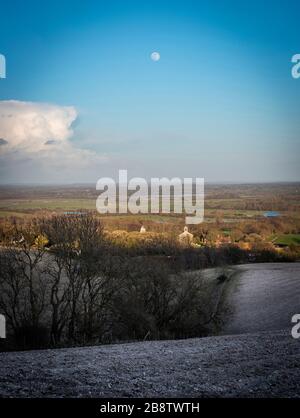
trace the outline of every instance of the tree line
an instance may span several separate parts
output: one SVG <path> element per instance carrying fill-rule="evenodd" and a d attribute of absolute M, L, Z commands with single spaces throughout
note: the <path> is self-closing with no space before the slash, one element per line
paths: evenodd
<path fill-rule="evenodd" d="M 160 240 L 157 236 L 140 247 L 121 245 L 108 237 L 99 218 L 89 214 L 68 216 L 64 215 L 30 220 L 29 222 L 15 222 L 7 235 L 2 236 L 2 247 L 0 251 L 0 313 L 6 316 L 8 337 L 6 342 L 1 342 L 3 349 L 23 349 L 93 344 L 149 339 L 182 338 L 208 335 L 220 320 L 221 315 L 214 311 L 214 298 L 208 285 L 201 275 L 186 274 L 187 270 L 200 270 L 207 267 L 245 262 L 249 261 L 249 253 L 236 247 L 216 248 L 184 248 L 170 238 Z M 275 261 L 276 255 L 261 251 L 257 256 L 257 261 Z"/>
<path fill-rule="evenodd" d="M 203 279 L 182 275 L 169 259 L 134 256 L 129 252 L 111 243 L 106 237 L 99 219 L 91 215 L 82 216 L 57 216 L 32 221 L 26 224 L 15 223 L 9 239 L 0 251 L 0 312 L 6 316 L 9 337 L 6 343 L 6 349 L 22 349 L 103 343 L 115 341 L 185 337 L 206 335 L 210 319 L 212 302 L 207 301 L 207 292 Z"/>

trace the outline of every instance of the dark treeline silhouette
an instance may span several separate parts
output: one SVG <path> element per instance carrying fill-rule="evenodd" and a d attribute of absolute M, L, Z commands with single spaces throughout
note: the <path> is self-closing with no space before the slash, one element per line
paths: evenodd
<path fill-rule="evenodd" d="M 0 252 L 0 312 L 6 316 L 8 337 L 5 342 L 1 341 L 1 349 L 26 349 L 106 343 L 133 340 L 195 337 L 207 335 L 220 320 L 219 313 L 214 311 L 214 301 L 204 279 L 200 275 L 186 274 L 186 270 L 196 270 L 208 267 L 247 262 L 252 260 L 261 261 L 277 260 L 279 256 L 272 252 L 260 251 L 255 254 L 233 247 L 215 248 L 205 247 L 201 248 L 183 247 L 171 238 L 163 240 L 156 238 L 137 246 L 116 245 L 105 233 L 99 218 L 89 214 L 84 215 L 60 216 L 32 220 L 26 223 L 14 223 L 6 236 L 2 234 L 2 248 Z"/>

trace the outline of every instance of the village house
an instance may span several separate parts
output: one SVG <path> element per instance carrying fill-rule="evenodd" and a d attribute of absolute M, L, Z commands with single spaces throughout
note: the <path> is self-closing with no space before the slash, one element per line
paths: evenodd
<path fill-rule="evenodd" d="M 188 227 L 186 226 L 185 225 L 183 233 L 180 234 L 178 238 L 179 238 L 179 242 L 183 245 L 188 246 L 192 245 L 193 239 L 193 234 L 189 233 L 188 231 Z"/>

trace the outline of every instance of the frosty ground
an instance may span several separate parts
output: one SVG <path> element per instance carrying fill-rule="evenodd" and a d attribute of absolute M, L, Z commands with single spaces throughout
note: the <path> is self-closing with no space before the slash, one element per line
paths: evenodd
<path fill-rule="evenodd" d="M 300 263 L 237 266 L 237 273 L 233 277 L 228 297 L 234 308 L 228 322 L 223 331 L 226 335 L 203 338 L 174 341 L 153 341 L 92 347 L 5 353 L 0 353 L 0 396 L 5 397 L 190 397 L 300 397 L 300 339 L 292 339 L 290 314 L 300 313 Z"/>

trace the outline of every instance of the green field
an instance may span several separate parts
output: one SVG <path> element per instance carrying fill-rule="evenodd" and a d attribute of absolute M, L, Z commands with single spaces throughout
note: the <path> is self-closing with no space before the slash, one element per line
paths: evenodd
<path fill-rule="evenodd" d="M 275 244 L 280 245 L 284 245 L 288 246 L 293 245 L 300 245 L 300 234 L 281 234 L 283 235 L 273 236 L 272 241 Z"/>
<path fill-rule="evenodd" d="M 5 199 L 0 199 L 0 217 L 17 216 L 17 217 L 36 214 L 41 211 L 54 212 L 61 213 L 65 211 L 92 210 L 96 210 L 96 198 L 58 198 L 49 197 L 45 198 L 39 198 L 25 199 L 21 198 Z M 225 209 L 221 211 L 221 217 L 228 222 L 234 221 L 237 219 L 244 219 L 262 216 L 263 211 L 251 210 L 241 210 L 237 211 L 233 209 Z M 205 218 L 208 222 L 213 221 L 220 215 L 220 211 L 216 209 L 205 208 Z M 163 214 L 150 215 L 145 215 L 151 218 L 160 216 Z M 181 218 L 175 214 L 172 214 L 168 216 L 174 221 L 174 216 Z M 161 220 L 165 221 L 167 215 L 163 215 Z M 172 211 L 172 204 L 171 206 L 171 213 Z"/>
<path fill-rule="evenodd" d="M 40 210 L 62 210 L 66 211 L 71 210 L 87 209 L 96 210 L 96 201 L 93 199 L 33 199 L 29 200 L 17 199 L 9 199 L 5 200 L 0 200 L 0 211 L 17 211 Z"/>
<path fill-rule="evenodd" d="M 258 229 L 256 222 L 268 225 L 273 222 L 293 224 L 293 229 L 276 227 L 267 231 L 266 236 L 269 237 L 268 241 L 276 240 L 284 245 L 299 244 L 298 236 L 280 236 L 284 232 L 299 232 L 300 212 L 300 184 L 270 185 L 205 185 L 205 202 L 204 221 L 208 224 L 213 224 L 217 221 L 218 225 L 227 224 L 226 229 L 230 229 L 233 224 L 252 223 L 257 233 Z M 0 186 L 0 220 L 11 217 L 27 218 L 51 215 L 55 213 L 60 214 L 73 211 L 96 211 L 96 201 L 99 194 L 94 185 L 78 185 L 52 185 L 46 186 L 40 185 L 22 186 L 18 185 L 10 186 Z M 126 228 L 126 224 L 140 222 L 150 222 L 175 225 L 184 222 L 184 214 L 173 214 L 173 199 L 171 199 L 171 214 L 141 214 L 137 215 L 107 214 L 103 216 L 111 228 Z M 275 210 L 281 213 L 280 219 L 267 219 L 262 215 L 269 210 Z M 277 232 L 278 236 L 271 235 Z"/>

